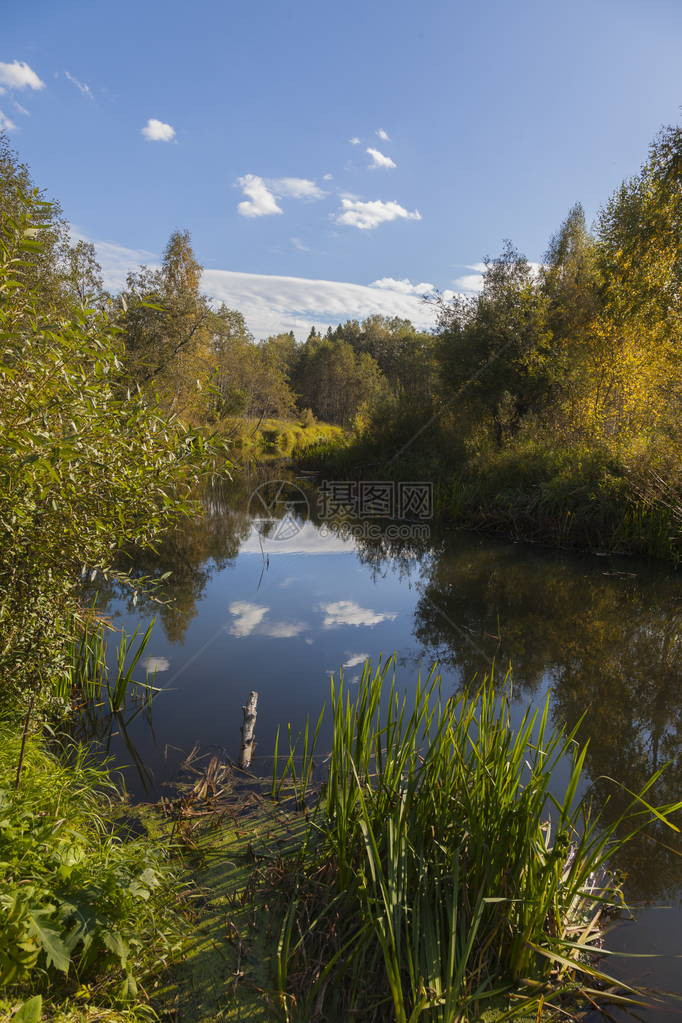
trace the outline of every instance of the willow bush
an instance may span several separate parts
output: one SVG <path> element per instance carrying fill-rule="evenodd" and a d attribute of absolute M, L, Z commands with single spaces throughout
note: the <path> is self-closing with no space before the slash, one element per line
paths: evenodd
<path fill-rule="evenodd" d="M 40 213 L 46 204 L 35 194 L 17 193 L 14 209 L 0 223 L 0 480 L 0 671 L 4 703 L 21 695 L 31 701 L 42 687 L 64 674 L 66 642 L 73 634 L 79 611 L 79 593 L 84 572 L 93 577 L 110 569 L 116 552 L 130 542 L 147 547 L 181 513 L 188 510 L 208 443 L 171 417 L 161 415 L 149 397 L 128 386 L 122 363 L 122 343 L 105 312 L 70 302 L 45 304 L 32 284 L 31 263 L 43 244 Z"/>

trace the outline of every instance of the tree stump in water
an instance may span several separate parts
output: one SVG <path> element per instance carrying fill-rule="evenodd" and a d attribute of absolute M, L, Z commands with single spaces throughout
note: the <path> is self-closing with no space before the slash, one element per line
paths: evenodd
<path fill-rule="evenodd" d="M 254 748 L 255 748 L 254 735 L 257 713 L 258 692 L 251 691 L 248 698 L 247 703 L 243 708 L 243 722 L 241 728 L 242 741 L 241 746 L 239 766 L 243 769 L 248 769 L 250 766 Z"/>

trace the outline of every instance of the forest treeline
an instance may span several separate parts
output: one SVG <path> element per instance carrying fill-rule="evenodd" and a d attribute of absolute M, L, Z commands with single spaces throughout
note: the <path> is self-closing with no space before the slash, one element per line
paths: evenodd
<path fill-rule="evenodd" d="M 119 295 L 106 294 L 92 244 L 72 241 L 57 205 L 42 206 L 41 249 L 30 269 L 43 310 L 86 307 L 104 314 L 120 339 L 120 359 L 126 386 L 153 399 L 161 413 L 233 438 L 258 423 L 336 424 L 347 435 L 310 435 L 322 441 L 308 459 L 329 472 L 363 474 L 363 466 L 391 463 L 392 471 L 436 482 L 439 512 L 445 517 L 548 542 L 679 557 L 682 478 L 680 327 L 682 318 L 682 130 L 671 127 L 660 131 L 639 174 L 622 183 L 588 226 L 581 205 L 574 206 L 551 240 L 540 265 L 532 264 L 508 241 L 498 257 L 487 259 L 479 294 L 432 299 L 436 324 L 433 332 L 418 331 L 408 320 L 376 315 L 311 332 L 303 343 L 290 332 L 255 340 L 240 311 L 212 302 L 201 290 L 201 272 L 188 231 L 172 233 L 160 266 L 132 271 Z M 31 188 L 29 176 L 4 143 L 2 203 Z M 281 450 L 292 451 L 298 438 L 289 438 Z"/>
<path fill-rule="evenodd" d="M 340 472 L 379 462 L 438 483 L 440 510 L 451 518 L 513 532 L 517 536 L 602 549 L 621 549 L 679 558 L 682 517 L 682 129 L 670 127 L 660 131 L 639 174 L 624 182 L 601 209 L 591 229 L 581 206 L 575 205 L 550 241 L 540 268 L 535 267 L 508 241 L 499 257 L 486 259 L 482 290 L 474 296 L 439 301 L 436 334 L 409 347 L 413 362 L 402 380 L 383 379 L 379 397 L 369 405 L 349 446 L 319 452 L 317 461 Z"/>

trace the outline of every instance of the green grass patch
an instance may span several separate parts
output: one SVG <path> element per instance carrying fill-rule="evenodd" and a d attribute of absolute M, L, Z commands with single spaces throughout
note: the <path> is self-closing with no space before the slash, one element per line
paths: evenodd
<path fill-rule="evenodd" d="M 339 441 L 344 437 L 343 428 L 326 423 L 312 420 L 307 415 L 298 420 L 270 418 L 265 419 L 249 418 L 238 418 L 227 420 L 221 428 L 235 453 L 269 456 L 293 457 L 322 442 Z"/>

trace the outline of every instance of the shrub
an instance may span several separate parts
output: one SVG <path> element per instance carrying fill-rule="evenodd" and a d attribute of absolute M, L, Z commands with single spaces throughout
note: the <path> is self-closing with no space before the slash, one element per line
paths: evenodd
<path fill-rule="evenodd" d="M 156 849 L 147 838 L 130 838 L 109 797 L 115 790 L 105 770 L 88 765 L 81 748 L 71 748 L 69 761 L 47 751 L 34 736 L 27 741 L 20 789 L 14 785 L 21 741 L 4 725 L 0 727 L 0 901 L 5 921 L 0 934 L 0 985 L 10 994 L 49 992 L 53 1000 L 87 986 L 92 1000 L 111 1004 L 137 997 L 139 985 L 153 965 L 155 971 L 179 944 L 177 896 L 170 893 L 177 885 L 160 847 Z"/>

